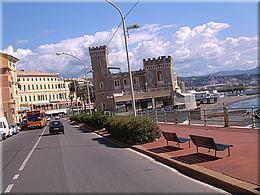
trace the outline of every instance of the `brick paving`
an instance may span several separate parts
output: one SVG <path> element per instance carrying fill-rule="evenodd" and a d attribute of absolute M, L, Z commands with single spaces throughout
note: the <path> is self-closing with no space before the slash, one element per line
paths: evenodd
<path fill-rule="evenodd" d="M 231 150 L 231 156 L 227 157 L 227 150 L 217 152 L 217 157 L 214 156 L 214 150 L 208 151 L 208 149 L 203 148 L 199 148 L 199 154 L 196 153 L 196 148 L 192 142 L 190 148 L 188 147 L 188 143 L 181 144 L 181 149 L 178 148 L 175 142 L 169 142 L 170 147 L 166 147 L 166 140 L 162 137 L 157 141 L 150 143 L 141 145 L 144 149 L 160 154 L 165 154 L 176 160 L 189 164 L 195 164 L 221 173 L 256 185 L 260 185 L 259 179 L 258 150 L 258 139 L 260 135 L 260 130 L 258 129 L 227 128 L 217 127 L 209 127 L 190 125 L 192 126 L 185 125 L 159 124 L 161 131 L 174 132 L 179 136 L 189 138 L 190 134 L 213 137 L 217 143 L 230 144 L 234 146 Z"/>

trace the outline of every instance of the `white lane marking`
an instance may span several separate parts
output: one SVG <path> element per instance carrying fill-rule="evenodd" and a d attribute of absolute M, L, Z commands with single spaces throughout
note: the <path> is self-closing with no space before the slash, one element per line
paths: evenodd
<path fill-rule="evenodd" d="M 10 192 L 14 184 L 9 184 L 4 193 L 6 193 Z"/>
<path fill-rule="evenodd" d="M 20 174 L 16 174 L 15 176 L 14 174 L 13 180 L 14 180 L 18 179 L 19 175 Z"/>
<path fill-rule="evenodd" d="M 38 139 L 36 143 L 32 149 L 29 153 L 26 158 L 23 162 L 20 168 L 19 167 L 19 171 L 22 171 L 24 168 L 30 157 L 35 149 L 41 138 L 46 129 L 47 126 L 46 126 Z"/>

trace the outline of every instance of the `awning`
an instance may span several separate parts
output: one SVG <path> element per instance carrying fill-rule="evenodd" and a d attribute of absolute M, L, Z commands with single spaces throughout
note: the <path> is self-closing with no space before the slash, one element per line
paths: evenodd
<path fill-rule="evenodd" d="M 53 110 L 48 110 L 44 112 L 49 115 L 52 114 L 66 113 L 67 113 L 67 109 L 57 109 Z"/>

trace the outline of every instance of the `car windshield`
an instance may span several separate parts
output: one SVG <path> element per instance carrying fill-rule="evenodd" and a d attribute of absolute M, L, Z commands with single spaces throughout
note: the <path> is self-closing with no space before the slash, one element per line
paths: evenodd
<path fill-rule="evenodd" d="M 32 114 L 28 116 L 28 121 L 33 121 L 31 122 L 40 121 L 40 114 Z"/>
<path fill-rule="evenodd" d="M 60 123 L 60 121 L 52 121 L 51 125 L 59 125 Z"/>

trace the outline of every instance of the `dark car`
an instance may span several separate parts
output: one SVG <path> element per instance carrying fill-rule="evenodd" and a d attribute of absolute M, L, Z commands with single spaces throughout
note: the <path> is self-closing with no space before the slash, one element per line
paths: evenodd
<path fill-rule="evenodd" d="M 20 122 L 21 126 L 21 131 L 27 130 L 28 128 L 28 121 L 26 120 L 22 120 L 21 124 Z"/>
<path fill-rule="evenodd" d="M 61 132 L 64 134 L 64 126 L 62 122 L 58 120 L 53 120 L 55 121 L 50 121 L 49 124 L 49 133 L 52 134 L 58 133 Z"/>

